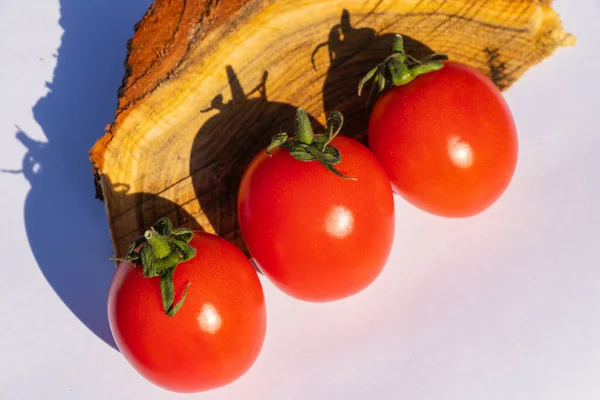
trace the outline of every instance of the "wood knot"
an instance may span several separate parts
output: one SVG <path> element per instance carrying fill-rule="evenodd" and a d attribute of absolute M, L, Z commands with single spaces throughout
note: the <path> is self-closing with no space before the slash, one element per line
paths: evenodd
<path fill-rule="evenodd" d="M 506 81 L 507 76 L 506 71 L 506 64 L 501 58 L 499 49 L 497 48 L 493 49 L 487 48 L 483 50 L 487 55 L 488 59 L 487 64 L 489 68 L 489 76 L 494 83 L 500 90 L 504 90 L 508 85 Z"/>

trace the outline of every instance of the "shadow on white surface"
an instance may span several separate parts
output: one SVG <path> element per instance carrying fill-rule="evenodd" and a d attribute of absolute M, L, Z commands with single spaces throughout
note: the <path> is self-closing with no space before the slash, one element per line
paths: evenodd
<path fill-rule="evenodd" d="M 105 125 L 111 122 L 116 106 L 117 90 L 124 73 L 123 61 L 126 55 L 126 43 L 133 33 L 133 27 L 150 5 L 150 0 L 135 0 L 124 2 L 117 0 L 61 0 L 61 13 L 60 24 L 64 30 L 53 81 L 47 85 L 51 91 L 33 107 L 34 118 L 41 126 L 47 138 L 47 143 L 37 142 L 29 138 L 25 132 L 19 131 L 16 138 L 29 149 L 23 160 L 23 174 L 32 186 L 25 203 L 25 223 L 30 246 L 41 271 L 56 293 L 75 315 L 94 333 L 112 347 L 116 347 L 109 328 L 106 309 L 107 292 L 114 269 L 108 226 L 103 205 L 95 199 L 93 179 L 88 153 L 95 141 L 103 134 Z"/>

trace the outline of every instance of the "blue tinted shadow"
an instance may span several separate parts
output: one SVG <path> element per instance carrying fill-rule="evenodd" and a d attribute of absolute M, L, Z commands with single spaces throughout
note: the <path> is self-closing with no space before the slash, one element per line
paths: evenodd
<path fill-rule="evenodd" d="M 114 255 L 110 241 L 108 224 L 103 204 L 96 199 L 91 166 L 88 157 L 89 151 L 97 139 L 103 135 L 105 125 L 112 122 L 117 103 L 117 91 L 123 77 L 127 41 L 133 34 L 133 27 L 151 4 L 151 0 L 61 0 L 61 13 L 60 24 L 64 30 L 52 83 L 47 84 L 52 91 L 33 107 L 34 117 L 41 126 L 47 138 L 47 143 L 34 142 L 23 132 L 18 132 L 17 137 L 29 149 L 23 161 L 23 173 L 31 183 L 31 189 L 26 200 L 24 209 L 26 229 L 31 248 L 41 271 L 56 293 L 75 315 L 94 333 L 112 347 L 116 347 L 109 328 L 106 309 L 107 294 L 115 263 L 108 259 Z"/>

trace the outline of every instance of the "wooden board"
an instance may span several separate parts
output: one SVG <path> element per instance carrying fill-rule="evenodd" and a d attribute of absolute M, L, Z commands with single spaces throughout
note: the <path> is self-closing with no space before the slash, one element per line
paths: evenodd
<path fill-rule="evenodd" d="M 291 133 L 296 107 L 304 106 L 314 119 L 315 125 L 325 123 L 325 115 L 336 108 L 346 116 L 345 134 L 364 140 L 369 110 L 356 94 L 356 86 L 361 76 L 390 52 L 394 32 L 405 36 L 407 51 L 418 57 L 434 52 L 445 53 L 452 59 L 470 64 L 490 76 L 501 89 L 507 89 L 530 68 L 552 54 L 558 47 L 574 44 L 574 37 L 564 31 L 548 0 L 237 0 L 156 0 L 139 24 L 130 42 L 125 74 L 114 121 L 90 152 L 100 197 L 104 198 L 116 255 L 122 255 L 130 241 L 163 215 L 169 215 L 175 224 L 219 234 L 245 249 L 237 226 L 236 205 L 237 186 L 244 168 L 252 156 L 269 142 L 270 137 L 282 128 Z"/>

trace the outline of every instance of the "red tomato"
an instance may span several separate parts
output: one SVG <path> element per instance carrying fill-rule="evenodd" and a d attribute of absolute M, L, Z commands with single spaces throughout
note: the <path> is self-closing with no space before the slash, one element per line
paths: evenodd
<path fill-rule="evenodd" d="M 455 62 L 444 62 L 444 68 L 418 77 L 407 85 L 395 87 L 387 91 L 377 100 L 370 117 L 368 137 L 369 146 L 384 167 L 392 182 L 394 190 L 414 205 L 433 214 L 450 217 L 464 217 L 478 214 L 494 203 L 503 193 L 512 179 L 516 166 L 518 149 L 516 129 L 511 113 L 498 88 L 483 74 L 474 68 Z"/>
<path fill-rule="evenodd" d="M 111 284 L 108 305 L 109 322 L 117 345 L 121 352 L 139 373 L 155 384 L 168 390 L 179 392 L 196 392 L 218 387 L 234 381 L 248 370 L 257 358 L 263 343 L 266 327 L 266 313 L 262 287 L 255 271 L 246 256 L 233 245 L 221 238 L 207 233 L 195 232 L 190 244 L 198 251 L 195 257 L 178 265 L 173 277 L 176 298 L 180 297 L 187 283 L 191 282 L 185 301 L 175 316 L 170 317 L 165 314 L 161 300 L 160 277 L 144 278 L 141 266 L 135 267 L 127 262 L 120 262 Z"/>
<path fill-rule="evenodd" d="M 389 180 L 380 164 L 366 147 L 347 137 L 338 136 L 330 143 L 342 154 L 342 162 L 335 166 L 344 175 L 356 178 L 355 181 L 342 179 L 317 162 L 303 162 L 293 158 L 286 149 L 278 148 L 272 151 L 272 158 L 261 151 L 249 164 L 242 178 L 238 200 L 238 215 L 242 234 L 250 252 L 263 272 L 282 290 L 293 297 L 309 301 L 329 301 L 349 296 L 367 287 L 380 273 L 388 258 L 393 240 L 395 224 L 393 194 Z"/>

